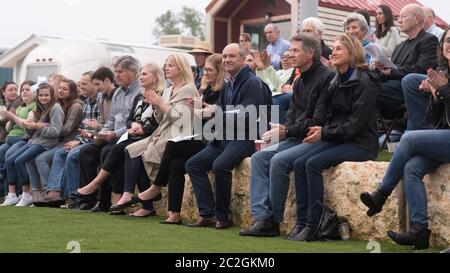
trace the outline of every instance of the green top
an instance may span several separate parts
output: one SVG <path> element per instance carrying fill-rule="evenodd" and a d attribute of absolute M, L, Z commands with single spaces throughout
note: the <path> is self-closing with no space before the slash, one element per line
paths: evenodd
<path fill-rule="evenodd" d="M 21 118 L 23 119 L 27 119 L 29 113 L 35 110 L 36 106 L 36 103 L 34 102 L 29 105 L 23 106 L 18 107 L 16 110 L 16 115 Z M 25 136 L 26 132 L 25 129 L 22 128 L 16 124 L 14 124 L 11 130 L 8 135 L 9 136 L 21 137 Z"/>

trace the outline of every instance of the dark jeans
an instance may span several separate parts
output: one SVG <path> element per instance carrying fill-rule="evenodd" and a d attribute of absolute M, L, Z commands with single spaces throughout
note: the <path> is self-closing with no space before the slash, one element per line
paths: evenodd
<path fill-rule="evenodd" d="M 323 196 L 324 195 L 322 171 L 346 161 L 350 161 L 359 162 L 373 159 L 372 154 L 355 144 L 338 144 L 322 141 L 320 145 L 301 156 L 294 161 L 295 179 L 297 190 L 297 206 L 298 211 L 297 216 L 301 219 L 297 219 L 297 224 L 316 227 L 319 223 L 322 212 Z M 311 145 L 309 144 L 301 144 L 304 145 Z"/>
<path fill-rule="evenodd" d="M 181 210 L 183 196 L 185 183 L 185 179 L 184 175 L 186 174 L 185 165 L 187 160 L 202 150 L 205 146 L 203 142 L 199 140 L 188 140 L 190 141 L 174 142 L 169 141 L 166 146 L 164 153 L 162 157 L 159 171 L 155 180 L 154 185 L 162 187 L 169 185 L 168 206 L 168 210 L 172 212 L 180 212 Z"/>
<path fill-rule="evenodd" d="M 97 176 L 99 163 L 101 166 L 113 148 L 115 144 L 113 143 L 100 144 L 102 145 L 92 144 L 86 145 L 85 147 L 81 148 L 79 157 L 80 171 L 80 188 L 87 185 Z M 104 181 L 100 187 L 99 194 L 97 199 L 108 204 L 110 200 L 112 190 L 111 183 L 109 178 Z"/>
<path fill-rule="evenodd" d="M 134 194 L 136 185 L 141 193 L 146 190 L 150 187 L 150 181 L 145 170 L 143 162 L 142 157 L 131 158 L 128 152 L 125 149 L 125 154 L 124 175 L 125 179 L 124 180 L 124 192 L 126 192 Z M 153 202 L 144 202 L 142 205 L 144 209 L 149 210 L 153 210 Z"/>
<path fill-rule="evenodd" d="M 112 193 L 122 194 L 124 190 L 124 174 L 125 152 L 125 147 L 138 140 L 127 140 L 115 145 L 114 145 L 112 149 L 104 161 L 101 168 L 110 173 L 110 177 L 109 179 L 112 185 Z"/>
<path fill-rule="evenodd" d="M 402 82 L 398 80 L 390 80 L 381 84 L 381 88 L 378 97 L 378 105 L 383 108 L 385 109 L 394 108 L 399 106 L 405 102 L 405 101 L 402 88 Z"/>
<path fill-rule="evenodd" d="M 228 216 L 232 185 L 232 172 L 233 168 L 240 164 L 243 159 L 250 156 L 254 153 L 255 149 L 253 141 L 217 141 L 210 144 L 205 148 L 186 162 L 186 171 L 190 176 L 196 197 L 197 203 L 199 210 L 200 216 L 207 218 L 216 216 L 219 221 L 228 221 Z M 216 198 L 214 202 L 214 197 L 211 184 L 207 174 L 212 170 L 215 175 Z"/>

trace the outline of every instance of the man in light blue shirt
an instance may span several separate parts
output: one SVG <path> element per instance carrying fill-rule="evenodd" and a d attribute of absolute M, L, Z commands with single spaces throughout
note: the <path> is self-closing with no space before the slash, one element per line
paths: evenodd
<path fill-rule="evenodd" d="M 428 7 L 424 7 L 422 8 L 425 14 L 425 18 L 423 26 L 424 30 L 429 33 L 435 35 L 438 39 L 440 41 L 444 32 L 445 31 L 437 26 L 436 27 L 435 18 L 435 14 L 434 10 Z"/>
<path fill-rule="evenodd" d="M 78 198 L 90 206 L 84 206 L 84 209 L 92 208 L 91 211 L 108 211 L 111 204 L 111 183 L 108 178 L 104 183 L 91 183 L 93 179 L 97 176 L 97 169 L 100 162 L 101 166 L 119 138 L 126 132 L 126 121 L 131 111 L 135 97 L 139 95 L 141 88 L 139 81 L 140 65 L 138 60 L 131 56 L 120 56 L 113 63 L 116 83 L 121 87 L 113 93 L 110 116 L 100 132 L 101 134 L 96 136 L 97 140 L 93 143 L 81 148 L 79 157 L 80 177 L 80 188 L 77 192 Z M 99 197 L 97 195 L 100 187 Z M 98 202 L 95 202 L 96 198 Z"/>
<path fill-rule="evenodd" d="M 269 43 L 266 50 L 270 58 L 271 65 L 277 70 L 281 69 L 280 64 L 282 54 L 289 49 L 291 45 L 289 41 L 280 36 L 280 31 L 277 25 L 271 24 L 267 24 L 264 30 L 266 37 Z"/>

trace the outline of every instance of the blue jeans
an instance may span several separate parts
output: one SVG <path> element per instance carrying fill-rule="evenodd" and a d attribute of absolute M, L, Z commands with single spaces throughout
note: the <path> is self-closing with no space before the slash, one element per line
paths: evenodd
<path fill-rule="evenodd" d="M 50 167 L 49 163 L 52 162 L 55 153 L 59 148 L 60 147 L 56 147 L 44 152 L 37 156 L 34 160 L 27 162 L 27 169 L 29 170 L 34 167 L 38 170 L 39 178 L 42 183 L 45 187 L 47 191 L 59 190 L 59 186 L 57 189 L 52 188 L 56 186 L 49 184 L 48 183 L 49 177 Z M 30 177 L 31 179 L 31 175 L 30 173 Z"/>
<path fill-rule="evenodd" d="M 232 172 L 233 168 L 240 164 L 243 159 L 252 155 L 255 149 L 253 141 L 218 141 L 211 143 L 205 148 L 186 162 L 186 170 L 191 179 L 199 210 L 200 216 L 205 218 L 216 217 L 220 221 L 228 221 L 229 206 L 231 197 L 232 181 Z M 210 181 L 208 177 L 208 172 L 213 170 L 215 177 L 216 196 L 215 201 Z"/>
<path fill-rule="evenodd" d="M 47 190 L 60 191 L 62 192 L 64 197 L 68 197 L 70 194 L 75 193 L 79 186 L 79 173 L 78 158 L 80 150 L 85 144 L 77 146 L 68 152 L 64 148 L 60 148 L 55 151 L 52 162 L 47 183 Z"/>
<path fill-rule="evenodd" d="M 273 217 L 269 196 L 269 191 L 271 184 L 271 179 L 272 159 L 276 156 L 290 164 L 290 170 L 279 178 L 282 180 L 287 177 L 287 183 L 283 183 L 289 185 L 289 172 L 292 171 L 292 162 L 300 155 L 296 153 L 295 147 L 303 143 L 302 141 L 294 138 L 290 138 L 280 143 L 269 147 L 252 155 L 251 160 L 250 192 L 250 201 L 252 216 L 255 220 L 262 220 Z M 278 162 L 280 160 L 274 160 L 274 162 Z"/>
<path fill-rule="evenodd" d="M 404 181 L 405 193 L 410 212 L 411 222 L 421 225 L 428 226 L 427 209 L 427 200 L 426 193 L 423 181 L 424 176 L 438 168 L 440 164 L 450 162 L 450 130 L 422 130 L 418 131 L 410 131 L 403 135 L 390 163 L 380 186 L 383 191 L 391 193 L 399 182 L 402 177 Z"/>
<path fill-rule="evenodd" d="M 20 182 L 22 186 L 26 186 L 30 184 L 30 179 L 25 164 L 27 162 L 34 159 L 36 156 L 46 151 L 46 150 L 43 146 L 36 144 L 27 143 L 8 158 L 6 160 L 7 176 L 9 185 L 16 185 L 17 182 Z"/>
<path fill-rule="evenodd" d="M 272 104 L 274 105 L 278 105 L 279 107 L 279 123 L 281 124 L 283 123 L 287 112 L 289 107 L 289 105 L 292 99 L 293 93 L 284 93 L 284 94 L 272 97 Z"/>
<path fill-rule="evenodd" d="M 57 189 L 52 188 L 56 186 L 52 185 L 49 185 L 48 183 L 50 171 L 50 163 L 51 163 L 53 167 L 53 156 L 55 155 L 56 151 L 60 149 L 60 147 L 56 147 L 44 152 L 36 157 L 33 161 L 28 162 L 27 165 L 28 169 L 30 169 L 30 165 L 35 165 L 39 173 L 39 176 L 47 191 L 59 190 L 59 186 Z"/>
<path fill-rule="evenodd" d="M 8 191 L 8 183 L 6 183 L 7 177 L 5 163 L 6 159 L 6 155 L 8 151 L 13 145 L 22 140 L 22 137 L 10 137 L 8 136 L 5 141 L 0 147 L 0 174 L 1 178 L 0 184 L 1 185 L 3 181 L 3 187 L 4 188 L 0 189 L 0 196 L 7 193 Z M 15 149 L 11 150 L 15 152 Z M 18 147 L 17 145 L 14 147 Z"/>
<path fill-rule="evenodd" d="M 317 143 L 316 147 L 310 150 L 295 160 L 294 164 L 295 176 L 297 191 L 298 206 L 297 221 L 298 225 L 304 225 L 316 228 L 319 223 L 322 212 L 323 196 L 324 192 L 323 187 L 323 180 L 322 171 L 346 161 L 352 161 L 359 162 L 373 159 L 372 154 L 359 146 L 351 143 L 343 144 L 338 144 L 322 141 Z M 304 145 L 311 145 L 309 144 L 301 144 Z"/>
<path fill-rule="evenodd" d="M 6 179 L 5 160 L 6 154 L 9 149 L 16 143 L 22 140 L 22 137 L 14 137 L 8 136 L 5 141 L 0 147 L 0 171 L 2 176 L 5 181 Z"/>
<path fill-rule="evenodd" d="M 284 210 L 290 184 L 290 178 L 289 174 L 294 170 L 294 162 L 300 157 L 312 150 L 321 145 L 321 142 L 306 145 L 301 142 L 296 146 L 275 155 L 270 162 L 270 184 L 269 197 L 271 206 L 273 213 L 273 221 L 276 223 L 282 223 L 284 218 Z M 296 195 L 297 217 L 297 222 L 299 221 L 300 217 L 298 208 L 302 205 L 299 196 L 302 196 L 301 188 L 296 185 Z"/>
<path fill-rule="evenodd" d="M 5 155 L 5 172 L 7 178 L 6 162 L 8 159 L 22 147 L 27 144 L 27 141 L 23 140 L 21 140 L 12 145 L 8 150 Z M 19 183 L 19 181 L 16 181 L 16 192 L 17 194 L 21 194 L 22 192 L 21 186 Z M 8 187 L 9 183 L 4 183 L 5 185 L 5 193 L 8 193 Z"/>
<path fill-rule="evenodd" d="M 429 102 L 430 97 L 430 93 L 419 90 L 419 87 L 422 81 L 426 79 L 428 75 L 418 74 L 409 74 L 401 80 L 404 97 L 406 104 L 408 116 L 407 130 L 419 130 L 432 129 L 432 125 L 428 122 L 427 117 L 427 109 Z"/>

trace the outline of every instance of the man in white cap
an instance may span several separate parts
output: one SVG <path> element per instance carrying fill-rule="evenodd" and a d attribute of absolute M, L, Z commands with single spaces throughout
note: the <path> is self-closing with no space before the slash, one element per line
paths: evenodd
<path fill-rule="evenodd" d="M 209 55 L 213 54 L 211 51 L 211 47 L 209 43 L 208 42 L 200 41 L 195 44 L 195 46 L 189 53 L 194 56 L 195 61 L 196 65 L 196 68 L 194 72 L 194 76 L 196 88 L 199 89 L 201 84 L 201 79 L 203 75 L 204 68 L 206 59 Z"/>

